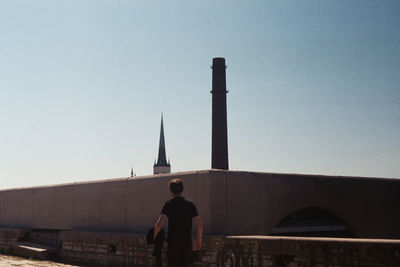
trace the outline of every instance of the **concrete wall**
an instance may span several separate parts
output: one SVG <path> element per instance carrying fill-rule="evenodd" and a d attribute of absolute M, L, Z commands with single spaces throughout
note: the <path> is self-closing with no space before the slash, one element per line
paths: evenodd
<path fill-rule="evenodd" d="M 244 236 L 229 237 L 221 236 L 205 236 L 202 249 L 199 254 L 198 260 L 194 266 L 241 266 L 245 267 L 262 266 L 381 266 L 400 266 L 400 240 L 384 240 L 320 238 L 276 237 Z M 62 246 L 60 253 L 61 258 L 65 260 L 80 263 L 91 263 L 118 266 L 154 266 L 155 259 L 152 255 L 153 247 L 146 244 L 145 235 L 130 233 L 110 233 L 65 231 L 60 233 L 60 239 Z M 164 242 L 163 253 L 163 260 L 166 265 L 166 256 L 167 244 Z"/>
<path fill-rule="evenodd" d="M 145 232 L 154 225 L 163 205 L 170 197 L 168 183 L 171 179 L 179 177 L 184 181 L 186 198 L 195 202 L 202 216 L 207 229 L 211 229 L 209 212 L 211 203 L 209 198 L 210 194 L 209 190 L 210 175 L 208 171 L 168 174 L 145 177 L 113 179 L 108 180 L 29 188 L 0 190 L 0 227 L 32 228 L 67 230 L 121 231 Z"/>
<path fill-rule="evenodd" d="M 56 225 L 58 229 L 71 229 L 74 217 L 73 214 L 73 206 L 75 197 L 74 192 L 75 187 L 72 185 L 64 185 L 66 186 L 43 187 L 28 189 L 25 191 L 32 196 L 30 204 L 25 203 L 26 206 L 21 206 L 17 204 L 15 209 L 30 207 L 31 211 L 31 220 L 30 228 L 41 228 L 50 229 L 55 227 Z M 15 226 L 10 223 L 6 226 Z M 0 210 L 1 218 L 2 217 L 1 210 Z"/>
<path fill-rule="evenodd" d="M 228 234 L 237 234 L 244 235 L 248 233 L 257 234 L 269 233 L 283 218 L 295 211 L 308 207 L 320 207 L 330 211 L 335 214 L 351 228 L 357 237 L 374 238 L 400 238 L 400 213 L 395 211 L 400 204 L 400 179 L 340 177 L 280 174 L 273 174 L 242 172 L 230 172 L 227 181 L 228 219 Z M 259 222 L 255 224 L 251 222 Z"/>
<path fill-rule="evenodd" d="M 203 240 L 203 247 L 194 266 L 237 266 L 241 267 L 260 266 L 290 266 L 294 267 L 301 266 L 400 266 L 400 240 L 364 239 L 322 238 L 279 237 L 267 236 L 205 236 Z M 57 238 L 60 244 L 58 252 L 52 256 L 67 262 L 97 266 L 155 266 L 155 259 L 152 255 L 153 247 L 146 244 L 146 234 L 111 232 L 77 231 L 60 231 Z M 0 252 L 15 253 L 15 242 L 23 240 L 26 235 L 26 231 L 19 229 L 0 229 Z M 165 266 L 166 258 L 167 243 L 164 241 L 162 258 Z"/>
<path fill-rule="evenodd" d="M 168 181 L 178 177 L 183 179 L 185 186 L 184 196 L 195 203 L 204 222 L 206 234 L 250 235 L 265 235 L 285 217 L 295 211 L 307 207 L 320 207 L 331 211 L 343 220 L 354 232 L 357 237 L 370 238 L 400 238 L 400 214 L 397 210 L 400 205 L 400 180 L 394 179 L 321 176 L 209 170 L 167 174 L 144 177 L 126 178 L 51 186 L 4 190 L 0 190 L 0 227 L 56 229 L 60 230 L 81 230 L 117 232 L 145 232 L 153 226 L 165 201 L 169 199 Z"/>
<path fill-rule="evenodd" d="M 32 204 L 33 194 L 33 189 L 21 189 L 19 190 L 0 191 L 0 226 L 7 226 L 19 228 L 28 228 L 32 226 L 33 216 Z"/>
<path fill-rule="evenodd" d="M 279 237 L 243 236 L 231 236 L 229 237 L 206 237 L 204 247 L 205 251 L 200 258 L 200 264 L 197 266 L 239 266 L 243 267 L 264 266 L 288 266 L 292 267 L 311 266 L 399 266 L 400 262 L 400 240 L 383 240 L 324 238 Z"/>

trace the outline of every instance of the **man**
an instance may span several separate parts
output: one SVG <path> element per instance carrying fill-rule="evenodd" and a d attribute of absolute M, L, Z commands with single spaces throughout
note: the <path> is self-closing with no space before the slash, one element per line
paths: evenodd
<path fill-rule="evenodd" d="M 201 248 L 203 228 L 202 222 L 195 205 L 191 202 L 186 200 L 182 197 L 183 187 L 183 182 L 179 179 L 174 179 L 169 182 L 169 188 L 171 193 L 172 199 L 166 202 L 163 207 L 160 215 L 154 227 L 154 239 L 161 229 L 166 218 L 168 218 L 168 234 L 167 238 L 168 242 L 167 258 L 169 267 L 177 267 L 190 266 L 191 262 L 192 244 L 192 220 L 193 218 L 196 224 L 197 234 L 195 243 L 192 249 L 195 251 Z"/>

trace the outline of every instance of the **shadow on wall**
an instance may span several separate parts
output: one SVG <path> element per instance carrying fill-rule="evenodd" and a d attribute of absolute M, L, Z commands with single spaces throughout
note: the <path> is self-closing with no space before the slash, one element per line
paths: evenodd
<path fill-rule="evenodd" d="M 334 213 L 326 209 L 318 207 L 308 207 L 296 211 L 290 214 L 281 221 L 271 231 L 270 235 L 289 236 L 323 237 L 355 237 L 353 230 L 346 224 Z"/>

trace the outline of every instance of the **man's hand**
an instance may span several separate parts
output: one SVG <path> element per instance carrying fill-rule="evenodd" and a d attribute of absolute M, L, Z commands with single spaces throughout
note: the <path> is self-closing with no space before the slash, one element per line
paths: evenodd
<path fill-rule="evenodd" d="M 193 248 L 194 251 L 199 250 L 201 247 L 202 240 L 203 228 L 202 220 L 201 220 L 200 216 L 198 216 L 194 217 L 194 218 L 197 228 L 197 236 L 196 241 Z"/>
<path fill-rule="evenodd" d="M 155 225 L 154 230 L 154 237 L 153 235 L 154 240 L 155 240 L 158 234 L 161 229 L 166 218 L 166 215 L 162 214 L 161 214 L 158 219 Z"/>
<path fill-rule="evenodd" d="M 201 245 L 202 241 L 198 239 L 197 239 L 194 245 L 193 250 L 196 251 L 200 249 L 201 249 Z"/>

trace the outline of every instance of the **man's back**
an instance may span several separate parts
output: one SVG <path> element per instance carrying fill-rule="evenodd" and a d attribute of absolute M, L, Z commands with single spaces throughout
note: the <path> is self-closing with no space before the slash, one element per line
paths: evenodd
<path fill-rule="evenodd" d="M 192 239 L 191 240 L 192 225 L 192 221 L 193 217 L 198 216 L 197 208 L 195 206 L 192 202 L 185 200 L 182 196 L 178 196 L 166 202 L 163 208 L 161 213 L 166 215 L 168 218 L 168 241 L 169 245 L 191 245 Z"/>

